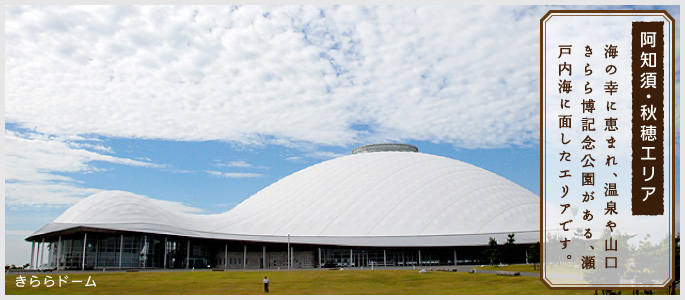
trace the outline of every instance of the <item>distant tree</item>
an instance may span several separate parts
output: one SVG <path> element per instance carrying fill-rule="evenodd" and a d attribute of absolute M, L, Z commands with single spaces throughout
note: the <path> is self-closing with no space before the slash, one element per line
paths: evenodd
<path fill-rule="evenodd" d="M 592 241 L 591 245 L 593 249 L 586 249 L 586 259 L 581 259 L 581 268 L 585 268 L 583 275 L 583 280 L 590 283 L 600 283 L 604 282 L 611 283 L 616 283 L 622 280 L 634 279 L 636 283 L 642 282 L 636 275 L 631 273 L 631 264 L 634 260 L 636 264 L 642 263 L 646 263 L 646 259 L 632 260 L 627 259 L 617 260 L 614 268 L 592 268 L 589 264 L 594 263 L 594 259 L 598 264 L 606 262 L 603 260 L 596 260 L 596 258 L 602 258 L 606 250 L 606 245 L 611 245 L 611 248 L 628 250 L 626 254 L 628 256 L 636 257 L 634 252 L 628 242 L 629 236 L 617 230 L 612 233 L 610 229 L 605 229 L 600 233 L 593 234 L 599 239 Z M 655 248 L 651 246 L 649 247 L 643 245 L 641 248 L 643 252 L 650 253 Z M 602 294 L 615 294 L 620 292 L 620 290 L 602 290 Z M 646 270 L 647 267 L 638 267 L 634 269 Z"/>
<path fill-rule="evenodd" d="M 540 259 L 540 251 L 539 253 L 540 246 L 540 242 L 535 243 L 537 244 L 532 245 L 529 247 L 527 252 L 528 260 L 533 262 L 534 268 L 534 270 L 537 270 L 536 267 L 538 261 L 539 263 Z"/>
<path fill-rule="evenodd" d="M 508 236 L 507 240 L 503 247 L 502 253 L 502 257 L 504 261 L 510 264 L 514 261 L 515 249 L 515 237 L 514 239 L 515 234 L 511 232 Z"/>
<path fill-rule="evenodd" d="M 499 249 L 498 248 L 497 242 L 495 238 L 490 237 L 488 245 L 486 249 L 485 249 L 483 253 L 484 257 L 488 260 L 490 260 L 491 265 L 492 265 L 500 259 L 501 253 Z"/>
<path fill-rule="evenodd" d="M 674 296 L 676 291 L 676 287 L 680 282 L 680 235 L 679 232 L 675 238 L 675 277 L 673 282 L 668 288 L 669 294 Z"/>

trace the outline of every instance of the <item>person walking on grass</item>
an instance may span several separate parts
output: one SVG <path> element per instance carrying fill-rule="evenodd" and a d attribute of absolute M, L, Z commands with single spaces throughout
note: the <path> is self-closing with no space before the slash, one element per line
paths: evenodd
<path fill-rule="evenodd" d="M 264 291 L 265 293 L 269 293 L 269 278 L 268 280 L 267 276 L 264 276 L 263 283 L 264 287 Z"/>

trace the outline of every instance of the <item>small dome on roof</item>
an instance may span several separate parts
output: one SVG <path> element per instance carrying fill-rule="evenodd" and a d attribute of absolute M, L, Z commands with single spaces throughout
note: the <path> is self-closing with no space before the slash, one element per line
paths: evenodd
<path fill-rule="evenodd" d="M 418 148 L 412 145 L 404 144 L 385 143 L 383 144 L 373 144 L 361 146 L 353 149 L 352 153 L 355 154 L 361 153 L 384 152 L 418 152 Z"/>

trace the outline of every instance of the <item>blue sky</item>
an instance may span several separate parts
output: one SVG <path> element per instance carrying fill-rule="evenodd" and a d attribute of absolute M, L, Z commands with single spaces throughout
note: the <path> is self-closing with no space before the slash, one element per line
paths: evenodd
<path fill-rule="evenodd" d="M 348 154 L 359 145 L 383 142 L 401 142 L 416 145 L 421 152 L 457 159 L 492 171 L 539 195 L 539 19 L 550 7 L 234 7 L 5 7 L 5 264 L 26 264 L 30 247 L 22 238 L 45 225 L 77 201 L 102 190 L 122 190 L 165 201 L 188 213 L 213 213 L 226 211 L 261 189 L 290 174 L 325 160 Z M 677 155 L 677 191 L 679 195 L 679 159 Z M 678 21 L 678 8 L 668 8 Z"/>

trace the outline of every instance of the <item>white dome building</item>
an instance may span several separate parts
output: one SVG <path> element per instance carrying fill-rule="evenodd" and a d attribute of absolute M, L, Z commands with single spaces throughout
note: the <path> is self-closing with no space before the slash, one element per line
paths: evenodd
<path fill-rule="evenodd" d="M 350 155 L 323 162 L 290 175 L 265 188 L 227 212 L 213 215 L 196 215 L 177 212 L 160 201 L 121 191 L 108 191 L 93 195 L 75 204 L 56 219 L 25 239 L 50 245 L 48 265 L 61 268 L 114 268 L 171 267 L 182 268 L 206 266 L 254 268 L 387 265 L 409 265 L 475 263 L 482 260 L 480 253 L 491 237 L 503 243 L 509 233 L 514 233 L 518 245 L 539 242 L 539 196 L 491 172 L 453 159 L 421 153 L 414 146 L 399 144 L 377 144 L 359 147 Z M 523 253 L 517 260 L 525 260 Z M 37 257 L 43 258 L 39 249 Z"/>

